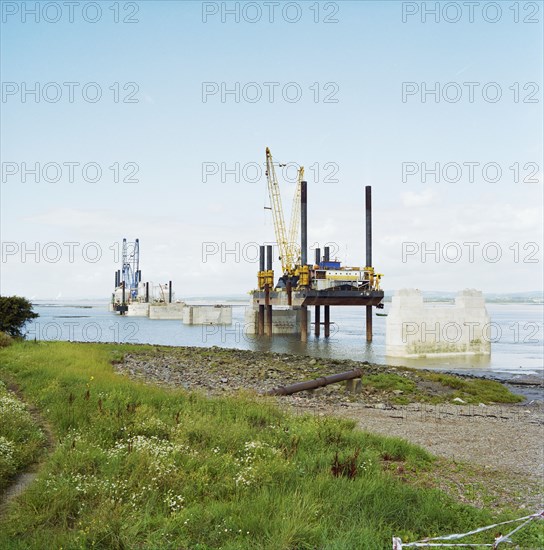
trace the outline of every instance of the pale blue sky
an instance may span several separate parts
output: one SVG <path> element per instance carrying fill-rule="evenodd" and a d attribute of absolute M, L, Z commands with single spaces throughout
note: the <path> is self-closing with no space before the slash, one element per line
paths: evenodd
<path fill-rule="evenodd" d="M 12 3 L 20 10 L 1 24 L 2 83 L 99 82 L 104 96 L 99 102 L 67 101 L 67 88 L 58 103 L 22 101 L 20 93 L 2 98 L 2 163 L 97 162 L 104 171 L 101 182 L 67 181 L 67 168 L 60 182 L 22 182 L 18 173 L 2 182 L 1 228 L 3 243 L 80 242 L 98 241 L 104 254 L 98 263 L 86 262 L 79 253 L 71 263 L 66 250 L 56 264 L 29 256 L 22 263 L 21 252 L 3 258 L 1 292 L 40 298 L 109 296 L 116 267 L 109 246 L 125 237 L 141 239 L 143 279 L 158 281 L 173 279 L 180 295 L 245 292 L 254 286 L 257 265 L 242 257 L 215 255 L 202 262 L 202 243 L 217 242 L 222 249 L 273 240 L 273 227 L 264 207 L 267 195 L 264 175 L 258 183 L 213 176 L 202 182 L 202 163 L 263 163 L 267 145 L 278 161 L 324 166 L 328 161 L 338 164 L 337 184 L 309 180 L 309 241 L 338 243 L 338 257 L 357 266 L 364 259 L 363 185 L 373 184 L 374 220 L 374 265 L 385 274 L 384 288 L 417 287 L 427 290 L 454 290 L 472 286 L 488 292 L 538 290 L 542 285 L 543 2 L 520 2 L 521 18 L 530 16 L 530 4 L 538 5 L 537 23 L 514 23 L 513 2 L 501 2 L 502 18 L 490 24 L 476 8 L 472 24 L 466 11 L 458 23 L 422 21 L 419 13 L 402 23 L 402 2 L 338 1 L 337 24 L 313 23 L 315 2 L 298 2 L 302 20 L 289 24 L 277 13 L 275 22 L 222 21 L 219 13 L 203 24 L 201 1 L 132 2 L 120 2 L 120 6 L 138 5 L 137 24 L 113 24 L 112 2 L 101 2 L 103 16 L 94 24 L 85 22 L 76 8 L 74 24 L 67 22 L 67 12 L 58 23 L 21 21 L 22 2 Z M 499 183 L 484 182 L 477 168 L 475 181 L 441 182 L 402 181 L 402 163 L 497 162 L 504 172 Z M 222 102 L 217 95 L 202 101 L 202 82 L 257 84 L 297 82 L 303 93 L 300 101 Z M 494 264 L 477 255 L 471 264 L 466 251 L 458 264 L 414 255 L 402 262 L 402 242 L 432 243 L 499 242 L 503 257 Z M 481 83 L 471 104 L 466 86 L 459 102 L 422 102 L 415 95 L 402 102 L 402 82 Z M 110 164 L 134 162 L 139 166 L 138 183 L 113 183 Z M 112 83 L 138 83 L 137 104 L 114 103 Z M 537 163 L 539 183 L 515 183 L 509 165 Z M 337 103 L 315 103 L 311 85 L 335 83 Z M 498 82 L 504 95 L 496 104 L 483 100 L 480 90 L 487 82 Z M 537 83 L 536 103 L 515 102 L 511 85 L 520 83 L 522 99 L 533 90 L 522 86 L 529 82 Z M 515 262 L 515 242 L 521 247 L 520 260 L 535 251 L 524 244 L 537 242 L 536 263 Z M 287 220 L 294 185 L 282 185 Z M 328 14 L 322 1 L 320 18 Z"/>

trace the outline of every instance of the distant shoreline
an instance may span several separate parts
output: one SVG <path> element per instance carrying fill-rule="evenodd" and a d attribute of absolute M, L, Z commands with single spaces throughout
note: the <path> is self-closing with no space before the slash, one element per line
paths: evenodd
<path fill-rule="evenodd" d="M 44 307 L 91 307 L 95 306 L 106 305 L 110 303 L 109 298 L 98 298 L 94 299 L 84 298 L 42 299 L 30 299 L 32 303 Z M 515 304 L 538 305 L 544 305 L 544 299 L 543 295 L 520 296 L 515 294 L 502 296 L 491 293 L 487 294 L 483 293 L 486 303 L 501 304 Z M 186 297 L 182 300 L 192 304 L 200 303 L 207 304 L 220 302 L 235 305 L 245 305 L 249 303 L 248 296 L 230 296 L 204 296 Z M 456 293 L 446 294 L 435 294 L 423 292 L 424 301 L 432 303 L 450 303 L 455 299 Z M 384 303 L 391 303 L 392 295 L 386 293 L 384 299 Z"/>

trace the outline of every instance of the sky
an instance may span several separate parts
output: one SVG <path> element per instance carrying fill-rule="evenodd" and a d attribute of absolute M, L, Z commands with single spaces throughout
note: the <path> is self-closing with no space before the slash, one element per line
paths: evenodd
<path fill-rule="evenodd" d="M 245 293 L 256 286 L 257 246 L 275 241 L 264 168 L 266 147 L 270 147 L 275 161 L 289 164 L 288 170 L 277 167 L 286 220 L 290 218 L 296 166 L 303 164 L 308 185 L 308 238 L 311 250 L 328 245 L 342 264 L 360 266 L 364 264 L 364 186 L 372 185 L 373 217 L 373 262 L 386 290 L 409 288 L 453 291 L 472 287 L 488 292 L 541 291 L 543 275 L 543 2 L 408 2 L 386 1 L 291 2 L 199 2 L 171 0 L 138 2 L 1 2 L 1 235 L 2 247 L 0 293 L 38 299 L 109 299 L 123 238 L 140 240 L 142 280 L 158 283 L 172 280 L 177 297 Z"/>

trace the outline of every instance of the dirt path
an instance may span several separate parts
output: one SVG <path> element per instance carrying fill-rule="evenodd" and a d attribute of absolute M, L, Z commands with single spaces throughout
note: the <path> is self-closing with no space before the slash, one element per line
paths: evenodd
<path fill-rule="evenodd" d="M 54 448 L 55 439 L 50 426 L 41 415 L 38 409 L 25 401 L 24 396 L 18 386 L 12 382 L 7 385 L 8 390 L 16 394 L 18 398 L 26 404 L 31 415 L 34 421 L 42 430 L 46 438 L 44 449 L 44 453 L 40 461 L 32 464 L 24 471 L 17 474 L 10 484 L 0 495 L 0 517 L 6 513 L 10 503 L 17 497 L 23 493 L 26 489 L 34 480 L 49 451 Z"/>

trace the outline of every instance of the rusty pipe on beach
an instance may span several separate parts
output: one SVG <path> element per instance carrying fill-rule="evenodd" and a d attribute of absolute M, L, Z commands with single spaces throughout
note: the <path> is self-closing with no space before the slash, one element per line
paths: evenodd
<path fill-rule="evenodd" d="M 355 369 L 350 371 L 322 377 L 315 379 L 297 383 L 286 386 L 280 386 L 265 392 L 265 395 L 276 396 L 284 396 L 293 394 L 301 391 L 314 389 L 343 381 L 363 377 L 363 369 Z"/>

